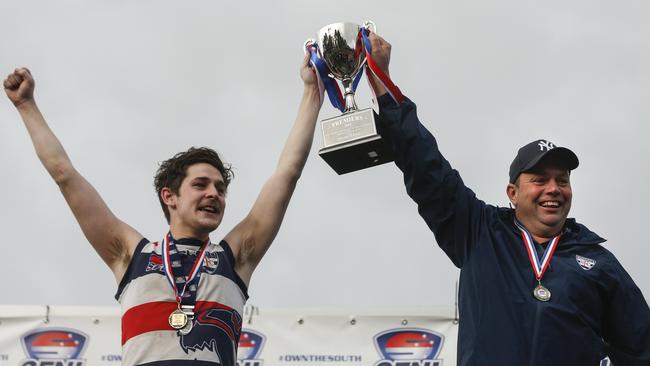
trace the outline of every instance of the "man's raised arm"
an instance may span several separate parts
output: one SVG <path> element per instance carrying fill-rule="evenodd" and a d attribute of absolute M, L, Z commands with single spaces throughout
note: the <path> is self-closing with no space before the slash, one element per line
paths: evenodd
<path fill-rule="evenodd" d="M 267 180 L 247 217 L 228 234 L 225 239 L 232 247 L 237 262 L 235 267 L 237 272 L 247 285 L 255 268 L 271 244 L 279 229 L 286 210 L 311 148 L 317 116 L 321 105 L 320 96 L 316 76 L 310 65 L 306 56 L 301 67 L 300 74 L 304 84 L 304 90 L 297 117 L 282 152 L 276 169 L 272 176 Z"/>
<path fill-rule="evenodd" d="M 476 198 L 473 192 L 465 186 L 459 174 L 444 157 L 438 148 L 438 144 L 435 138 L 419 120 L 415 104 L 408 97 L 398 105 L 379 81 L 370 73 L 369 80 L 375 92 L 380 109 L 378 124 L 379 133 L 388 141 L 395 155 L 395 163 L 404 175 L 404 182 L 408 195 L 418 204 L 418 211 L 434 234 L 437 242 L 457 267 L 461 268 L 469 256 L 473 243 L 472 236 L 477 232 L 484 203 Z M 374 63 L 388 76 L 392 46 L 377 34 L 371 32 L 372 56 Z"/>
<path fill-rule="evenodd" d="M 86 237 L 106 264 L 110 267 L 119 283 L 127 267 L 134 248 L 142 236 L 132 228 L 115 217 L 97 192 L 84 177 L 75 170 L 62 145 L 49 127 L 37 106 L 33 95 L 35 83 L 30 71 L 25 68 L 19 68 L 7 76 L 3 84 L 6 94 L 18 111 L 29 134 L 38 157 L 48 172 L 57 184 Z"/>

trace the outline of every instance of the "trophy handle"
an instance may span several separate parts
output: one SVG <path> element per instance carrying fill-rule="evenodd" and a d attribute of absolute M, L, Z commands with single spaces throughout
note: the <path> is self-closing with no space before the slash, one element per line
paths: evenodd
<path fill-rule="evenodd" d="M 303 50 L 304 54 L 307 54 L 309 46 L 313 45 L 317 42 L 312 38 L 309 38 L 304 42 L 302 50 Z"/>
<path fill-rule="evenodd" d="M 373 21 L 369 20 L 368 20 L 363 23 L 363 27 L 374 33 L 377 33 L 377 29 L 376 25 Z"/>

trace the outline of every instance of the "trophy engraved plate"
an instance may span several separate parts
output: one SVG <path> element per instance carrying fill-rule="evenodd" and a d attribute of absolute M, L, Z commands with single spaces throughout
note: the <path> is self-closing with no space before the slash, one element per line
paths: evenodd
<path fill-rule="evenodd" d="M 374 135 L 376 134 L 376 126 L 372 109 L 367 109 L 360 111 L 346 114 L 328 119 L 322 121 L 322 128 L 324 144 L 324 148 L 339 144 Z"/>
<path fill-rule="evenodd" d="M 318 52 L 320 61 L 325 63 L 327 72 L 320 75 L 321 79 L 327 78 L 338 87 L 337 80 L 343 85 L 343 93 L 338 93 L 338 105 L 333 101 L 334 106 L 341 110 L 344 114 L 320 121 L 323 137 L 323 148 L 319 150 L 319 154 L 339 175 L 363 169 L 388 162 L 393 161 L 393 151 L 377 132 L 374 112 L 371 108 L 359 110 L 354 99 L 354 90 L 359 80 L 366 64 L 366 50 L 362 36 L 362 31 L 368 32 L 368 26 L 375 24 L 371 22 L 367 22 L 363 26 L 352 23 L 336 23 L 323 27 L 318 33 L 318 38 L 312 45 Z"/>

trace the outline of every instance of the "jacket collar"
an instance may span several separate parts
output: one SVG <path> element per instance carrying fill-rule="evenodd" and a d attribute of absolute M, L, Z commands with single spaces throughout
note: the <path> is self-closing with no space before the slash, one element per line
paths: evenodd
<path fill-rule="evenodd" d="M 606 240 L 583 225 L 579 223 L 573 218 L 567 218 L 564 227 L 564 231 L 559 244 L 561 246 L 566 244 L 577 245 L 596 245 L 605 242 Z M 501 219 L 509 228 L 512 232 L 519 236 L 520 232 L 514 223 L 515 215 L 514 209 L 508 208 L 501 208 L 499 214 Z"/>

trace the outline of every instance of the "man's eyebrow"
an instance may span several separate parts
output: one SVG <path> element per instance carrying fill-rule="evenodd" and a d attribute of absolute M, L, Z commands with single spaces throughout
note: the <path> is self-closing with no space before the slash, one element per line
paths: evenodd
<path fill-rule="evenodd" d="M 193 181 L 197 181 L 204 182 L 208 183 L 212 181 L 212 179 L 206 176 L 198 176 L 200 177 L 195 177 L 191 180 Z M 216 185 L 224 185 L 225 187 L 225 182 L 222 180 L 220 179 L 215 182 Z"/>

